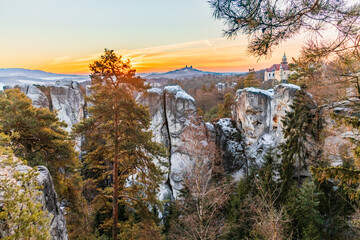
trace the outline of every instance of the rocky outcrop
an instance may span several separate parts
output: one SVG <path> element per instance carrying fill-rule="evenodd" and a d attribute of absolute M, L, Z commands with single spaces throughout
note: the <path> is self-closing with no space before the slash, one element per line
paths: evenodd
<path fill-rule="evenodd" d="M 67 240 L 68 238 L 65 217 L 63 211 L 60 206 L 56 191 L 55 192 L 53 181 L 51 176 L 47 168 L 43 166 L 37 166 L 39 174 L 37 180 L 40 186 L 42 186 L 42 190 L 43 194 L 41 200 L 42 203 L 45 207 L 48 212 L 52 215 L 51 219 L 50 234 L 54 240 Z"/>
<path fill-rule="evenodd" d="M 185 150 L 186 142 L 186 136 L 190 126 L 202 127 L 202 131 L 204 134 L 200 137 L 207 142 L 207 134 L 205 130 L 205 124 L 196 117 L 196 104 L 193 98 L 178 86 L 168 86 L 163 89 L 155 88 L 149 89 L 146 95 L 141 95 L 137 98 L 137 102 L 149 107 L 151 119 L 151 128 L 154 134 L 154 140 L 165 145 L 168 149 L 170 154 L 168 161 L 170 168 L 166 170 L 169 174 L 165 176 L 163 185 L 161 187 L 160 200 L 165 200 L 165 197 L 177 197 L 182 187 L 183 175 L 186 170 L 191 167 L 192 161 L 191 153 Z"/>
<path fill-rule="evenodd" d="M 234 122 L 229 118 L 221 119 L 214 123 L 215 131 L 216 144 L 221 150 L 221 154 L 223 161 L 225 173 L 233 175 L 234 179 L 239 180 L 244 174 L 248 168 L 247 164 L 247 160 L 244 154 L 243 143 L 240 132 L 236 128 Z"/>
<path fill-rule="evenodd" d="M 162 143 L 168 148 L 170 147 L 170 141 L 167 123 L 167 120 L 165 112 L 165 101 L 164 90 L 159 88 L 152 88 L 147 91 L 147 94 L 141 95 L 137 98 L 137 102 L 141 104 L 149 107 L 150 116 L 152 120 L 150 128 L 152 129 L 154 137 L 153 139 L 157 142 Z"/>
<path fill-rule="evenodd" d="M 237 97 L 232 113 L 232 119 L 221 119 L 213 124 L 203 122 L 196 115 L 196 101 L 179 86 L 168 86 L 162 89 L 158 88 L 149 89 L 147 94 L 138 95 L 137 100 L 140 104 L 148 106 L 152 120 L 151 125 L 155 141 L 162 143 L 168 148 L 170 154 L 169 159 L 159 159 L 168 162 L 169 168 L 164 169 L 163 165 L 159 164 L 166 172 L 159 196 L 161 200 L 170 199 L 177 196 L 182 186 L 183 174 L 191 164 L 193 158 L 187 149 L 187 137 L 190 126 L 194 126 L 201 134 L 199 141 L 214 141 L 220 147 L 226 173 L 230 174 L 237 179 L 241 178 L 252 163 L 260 161 L 267 150 L 274 147 L 283 141 L 281 121 L 285 115 L 299 87 L 289 84 L 282 84 L 277 86 L 272 90 L 263 90 L 252 88 L 246 88 L 237 92 Z M 31 86 L 23 90 L 36 106 L 43 107 L 51 106 L 53 110 L 57 111 L 59 118 L 68 124 L 67 130 L 70 131 L 73 124 L 80 122 L 85 116 L 85 105 L 84 96 L 86 88 L 82 91 L 78 83 L 71 81 L 60 81 L 53 85 L 48 87 L 49 91 L 47 97 L 38 88 Z"/>
<path fill-rule="evenodd" d="M 155 141 L 162 143 L 169 149 L 169 159 L 159 159 L 168 163 L 169 167 L 165 167 L 159 164 L 166 172 L 159 196 L 160 200 L 172 199 L 177 196 L 182 187 L 183 173 L 191 166 L 193 157 L 187 148 L 190 128 L 202 133 L 198 142 L 215 141 L 221 151 L 225 172 L 237 179 L 241 178 L 252 164 L 261 163 L 265 153 L 270 149 L 275 148 L 284 141 L 282 121 L 290 108 L 297 91 L 301 88 L 291 84 L 280 84 L 269 90 L 264 90 L 253 88 L 246 88 L 237 91 L 236 100 L 232 110 L 232 119 L 221 119 L 214 123 L 205 123 L 196 116 L 196 101 L 178 86 L 168 86 L 162 89 L 158 88 L 149 89 L 147 93 L 138 96 L 137 100 L 140 104 L 148 106 L 152 120 L 151 125 Z M 47 92 L 35 86 L 24 86 L 19 88 L 32 100 L 34 105 L 38 107 L 47 107 L 57 111 L 59 118 L 68 124 L 67 130 L 70 131 L 72 125 L 82 120 L 85 116 L 85 105 L 84 94 L 89 94 L 90 90 L 86 86 L 83 90 L 78 83 L 71 81 L 59 81 L 55 85 L 47 86 Z M 333 103 L 323 109 L 326 121 L 324 135 L 324 156 L 334 165 L 340 165 L 346 157 L 352 156 L 352 144 L 349 138 L 358 135 L 351 128 L 337 125 L 330 115 L 347 111 L 347 106 L 351 102 Z"/>
<path fill-rule="evenodd" d="M 263 90 L 252 88 L 246 88 L 237 92 L 237 97 L 232 112 L 232 119 L 221 119 L 213 124 L 203 122 L 196 115 L 196 101 L 179 86 L 168 86 L 162 89 L 158 88 L 149 89 L 147 94 L 138 95 L 137 100 L 140 104 L 148 106 L 152 120 L 151 125 L 155 141 L 162 143 L 169 149 L 169 159 L 161 159 L 157 162 L 166 161 L 170 167 L 165 169 L 159 164 L 166 172 L 159 197 L 162 201 L 177 196 L 179 191 L 182 187 L 182 174 L 191 165 L 192 157 L 188 150 L 186 150 L 187 144 L 186 138 L 192 126 L 196 127 L 202 134 L 200 141 L 215 141 L 221 150 L 221 154 L 224 160 L 224 170 L 238 180 L 248 169 L 249 165 L 260 161 L 267 150 L 276 146 L 283 141 L 281 121 L 286 114 L 299 87 L 289 84 L 282 84 L 277 86 L 272 90 Z M 32 100 L 34 105 L 38 107 L 48 107 L 57 112 L 59 118 L 68 124 L 67 130 L 70 131 L 72 126 L 82 120 L 85 116 L 85 105 L 84 94 L 89 93 L 88 88 L 81 89 L 78 83 L 71 81 L 59 81 L 54 85 L 48 86 L 46 96 L 39 88 L 32 86 L 21 87 L 22 91 Z"/>
<path fill-rule="evenodd" d="M 50 86 L 50 98 L 52 105 L 53 110 L 57 111 L 58 117 L 62 120 L 68 125 L 66 130 L 70 132 L 73 125 L 80 122 L 84 117 L 84 108 L 85 106 L 84 93 L 81 91 L 79 83 L 71 81 L 58 81 L 55 86 Z"/>
<path fill-rule="evenodd" d="M 36 178 L 38 185 L 41 186 L 41 192 L 40 196 L 35 199 L 42 204 L 44 212 L 47 212 L 50 219 L 50 233 L 53 240 L 67 240 L 68 238 L 65 217 L 63 212 L 60 206 L 55 189 L 53 183 L 52 178 L 47 168 L 43 166 L 38 166 L 38 174 Z M 6 178 L 11 181 L 15 181 L 16 175 L 20 173 L 27 173 L 31 168 L 28 166 L 23 164 L 21 161 L 14 157 L 10 157 L 11 163 L 9 161 L 9 156 L 5 155 L 0 156 L 0 178 Z M 0 235 L 8 230 L 0 229 Z M 38 191 L 35 187 L 35 185 L 29 185 L 34 187 L 33 191 Z M 1 199 L 1 192 L 0 194 L 0 201 Z"/>
<path fill-rule="evenodd" d="M 30 99 L 35 107 L 48 108 L 52 111 L 56 111 L 58 116 L 60 120 L 64 121 L 67 125 L 66 130 L 70 132 L 73 125 L 80 122 L 85 116 L 85 98 L 84 100 L 86 90 L 82 91 L 81 87 L 79 83 L 71 80 L 61 80 L 52 85 L 41 86 L 29 85 L 14 86 L 19 88 Z M 11 88 L 12 86 L 7 86 L 7 88 Z"/>
<path fill-rule="evenodd" d="M 184 145 L 184 140 L 182 136 L 184 130 L 189 123 L 190 119 L 196 118 L 196 104 L 194 98 L 193 98 L 178 86 L 169 86 L 164 88 L 164 96 L 165 112 L 169 131 L 169 135 L 171 146 L 171 154 L 182 150 L 179 149 Z"/>
<path fill-rule="evenodd" d="M 32 102 L 33 106 L 43 108 L 49 108 L 49 101 L 47 97 L 45 95 L 38 87 L 31 85 L 26 85 L 24 86 L 20 86 L 20 90 L 27 95 L 28 98 L 32 100 Z"/>
<path fill-rule="evenodd" d="M 344 164 L 351 159 L 355 158 L 353 150 L 356 144 L 350 139 L 360 140 L 360 132 L 352 127 L 353 126 L 339 124 L 334 118 L 333 116 L 340 115 L 350 117 L 360 117 L 356 116 L 352 109 L 354 104 L 359 104 L 359 98 L 355 98 L 345 101 L 333 103 L 327 106 L 322 106 L 322 111 L 324 122 L 324 127 L 321 138 L 323 139 L 323 158 L 329 162 L 333 166 L 340 166 Z"/>
<path fill-rule="evenodd" d="M 232 114 L 238 128 L 242 135 L 242 139 L 244 143 L 244 153 L 250 164 L 255 163 L 259 163 L 263 159 L 264 155 L 268 150 L 276 147 L 276 146 L 284 141 L 282 132 L 283 128 L 281 120 L 285 117 L 286 111 L 290 111 L 290 107 L 296 94 L 296 91 L 300 90 L 300 87 L 290 84 L 279 84 L 274 89 L 264 90 L 253 88 L 247 88 L 238 90 L 235 103 L 232 110 Z"/>
<path fill-rule="evenodd" d="M 196 116 L 196 103 L 194 99 L 178 86 L 168 86 L 162 89 L 158 88 L 149 89 L 147 94 L 142 94 L 137 97 L 137 101 L 141 104 L 149 107 L 151 118 L 151 127 L 154 140 L 165 145 L 170 153 L 169 158 L 156 160 L 166 173 L 164 175 L 164 182 L 160 187 L 159 200 L 166 200 L 176 198 L 181 190 L 184 173 L 192 166 L 194 156 L 189 149 L 189 131 L 196 131 L 201 133 L 197 140 L 199 144 L 213 140 L 221 150 L 225 172 L 239 180 L 248 170 L 252 164 L 260 164 L 266 152 L 284 142 L 282 121 L 287 114 L 299 87 L 291 84 L 280 84 L 269 90 L 264 90 L 253 88 L 246 88 L 237 91 L 236 99 L 232 109 L 232 117 L 228 119 L 221 119 L 213 123 L 205 123 Z M 38 107 L 47 107 L 57 111 L 59 118 L 68 124 L 67 130 L 70 131 L 72 125 L 82 120 L 85 116 L 85 105 L 84 94 L 90 94 L 88 87 L 82 88 L 76 82 L 68 81 L 61 81 L 54 85 L 46 87 L 47 92 L 34 86 L 19 87 L 32 100 L 34 105 Z M 346 111 L 348 102 L 334 103 L 324 108 L 326 122 L 324 134 L 324 156 L 334 165 L 341 165 L 346 157 L 352 156 L 352 144 L 348 137 L 354 137 L 357 133 L 348 127 L 338 126 L 330 115 Z M 161 166 L 160 161 L 168 162 L 168 167 Z"/>

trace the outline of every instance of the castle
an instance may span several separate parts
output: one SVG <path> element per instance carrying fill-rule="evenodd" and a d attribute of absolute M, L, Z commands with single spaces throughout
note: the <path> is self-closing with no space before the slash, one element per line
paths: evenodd
<path fill-rule="evenodd" d="M 284 55 L 280 64 L 275 64 L 269 68 L 266 69 L 264 76 L 264 81 L 271 80 L 275 80 L 278 82 L 286 82 L 288 77 L 291 73 L 288 64 L 285 52 Z"/>

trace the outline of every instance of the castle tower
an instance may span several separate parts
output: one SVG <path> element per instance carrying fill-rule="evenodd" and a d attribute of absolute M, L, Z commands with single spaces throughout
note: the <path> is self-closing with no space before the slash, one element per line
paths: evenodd
<path fill-rule="evenodd" d="M 288 64 L 285 52 L 284 55 L 285 56 L 283 56 L 281 64 Z"/>

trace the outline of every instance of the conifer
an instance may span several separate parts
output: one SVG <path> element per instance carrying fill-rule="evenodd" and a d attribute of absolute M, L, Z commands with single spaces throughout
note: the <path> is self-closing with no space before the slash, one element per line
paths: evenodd
<path fill-rule="evenodd" d="M 87 99 L 90 105 L 88 109 L 89 117 L 76 127 L 77 132 L 84 134 L 85 140 L 83 146 L 86 153 L 84 157 L 85 170 L 84 170 L 87 183 L 93 185 L 94 194 L 88 198 L 96 205 L 96 210 L 109 213 L 109 208 L 112 203 L 112 221 L 109 214 L 103 216 L 100 225 L 103 229 L 112 229 L 112 238 L 117 240 L 119 227 L 118 222 L 119 216 L 126 222 L 120 228 L 122 232 L 120 236 L 124 234 L 123 230 L 126 225 L 131 227 L 142 219 L 151 219 L 152 215 L 149 209 L 157 204 L 156 194 L 162 174 L 158 167 L 154 163 L 153 159 L 159 156 L 166 156 L 163 147 L 159 144 L 152 141 L 152 132 L 148 130 L 150 123 L 150 117 L 147 108 L 136 103 L 133 95 L 137 92 L 143 92 L 147 89 L 143 79 L 135 76 L 135 70 L 131 66 L 130 61 L 124 61 L 111 50 L 105 49 L 105 53 L 99 59 L 90 65 L 91 75 L 91 94 Z M 135 213 L 137 219 L 132 218 Z"/>

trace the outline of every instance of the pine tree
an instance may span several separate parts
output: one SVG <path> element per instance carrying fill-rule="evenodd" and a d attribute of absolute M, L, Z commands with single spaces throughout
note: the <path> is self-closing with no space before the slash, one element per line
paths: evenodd
<path fill-rule="evenodd" d="M 318 33 L 316 34 L 308 34 L 307 37 L 310 43 L 307 47 L 310 55 L 319 55 L 328 57 L 332 54 L 335 55 L 344 51 L 356 51 L 360 44 L 356 40 L 359 33 L 358 22 L 360 14 L 358 3 L 347 0 L 307 1 L 300 0 L 286 1 L 280 4 L 276 1 L 266 0 L 258 0 L 254 1 L 242 0 L 210 0 L 209 2 L 213 10 L 214 16 L 224 22 L 228 28 L 224 30 L 224 35 L 228 37 L 235 37 L 239 34 L 246 34 L 249 38 L 248 52 L 258 57 L 271 55 L 273 50 L 285 41 L 290 39 L 300 33 Z M 336 33 L 337 37 L 335 41 L 325 41 L 321 37 L 321 32 L 330 28 Z"/>
<path fill-rule="evenodd" d="M 285 141 L 280 147 L 282 154 L 282 166 L 281 177 L 284 182 L 285 190 L 287 187 L 287 183 L 291 181 L 292 178 L 296 173 L 300 184 L 300 171 L 306 169 L 309 163 L 315 164 L 319 156 L 319 152 L 317 148 L 317 143 L 321 127 L 321 117 L 316 105 L 308 94 L 303 90 L 298 90 L 293 103 L 290 107 L 291 109 L 282 121 L 284 126 L 283 132 Z"/>
<path fill-rule="evenodd" d="M 78 171 L 80 164 L 74 148 L 74 144 L 69 137 L 68 133 L 63 129 L 67 126 L 64 122 L 60 122 L 55 113 L 51 112 L 49 109 L 33 107 L 30 99 L 18 89 L 9 89 L 0 93 L 0 121 L 1 132 L 9 136 L 11 143 L 11 147 L 17 157 L 27 160 L 27 164 L 33 167 L 40 165 L 44 165 L 49 169 L 50 173 L 53 178 L 56 191 L 59 195 L 60 199 L 67 203 L 66 215 L 70 234 L 84 217 L 83 209 L 80 204 L 83 200 L 81 194 L 81 188 L 82 180 Z"/>
<path fill-rule="evenodd" d="M 222 115 L 222 117 L 231 117 L 231 107 L 234 103 L 234 96 L 230 93 L 226 93 L 224 96 L 224 107 Z"/>
<path fill-rule="evenodd" d="M 286 211 L 286 197 L 292 186 L 289 186 L 289 191 L 283 191 L 282 182 L 279 178 L 279 174 L 281 167 L 279 163 L 278 158 L 271 149 L 267 153 L 261 167 L 251 169 L 250 174 L 244 179 L 239 182 L 236 193 L 232 195 L 228 210 L 227 223 L 230 230 L 226 239 L 289 239 L 292 233 L 288 231 L 290 219 Z"/>
<path fill-rule="evenodd" d="M 123 229 L 129 223 L 131 227 L 137 220 L 130 216 L 135 214 L 138 219 L 151 219 L 151 214 L 148 207 L 154 207 L 156 201 L 156 193 L 161 177 L 161 171 L 154 163 L 153 159 L 159 156 L 164 156 L 164 150 L 162 146 L 152 141 L 152 132 L 147 130 L 150 124 L 150 117 L 147 109 L 135 102 L 133 95 L 135 91 L 140 92 L 146 90 L 143 79 L 135 76 L 135 72 L 129 61 L 124 61 L 111 50 L 105 49 L 105 53 L 99 59 L 90 65 L 91 75 L 91 95 L 87 98 L 90 105 L 88 109 L 90 116 L 77 126 L 77 132 L 85 135 L 84 149 L 86 153 L 84 157 L 85 175 L 88 179 L 87 184 L 93 185 L 94 194 L 89 199 L 98 204 L 96 208 L 104 214 L 111 204 L 110 200 L 112 197 L 112 222 L 109 218 L 110 214 L 102 215 L 101 226 L 105 229 L 112 229 L 112 239 L 118 239 L 118 217 L 120 212 L 122 220 L 129 220 L 119 228 Z"/>
<path fill-rule="evenodd" d="M 295 212 L 292 213 L 293 218 L 293 222 L 295 222 L 295 227 L 298 232 L 300 236 L 297 238 L 304 239 L 312 239 L 316 240 L 318 239 L 322 239 L 322 232 L 324 228 L 325 224 L 324 218 L 321 214 L 319 204 L 320 206 L 320 201 L 321 193 L 317 187 L 312 181 L 308 180 L 301 186 L 300 191 L 296 199 L 295 204 Z"/>
<path fill-rule="evenodd" d="M 60 122 L 55 113 L 45 108 L 36 108 L 32 106 L 31 100 L 27 98 L 25 94 L 21 93 L 19 89 L 10 89 L 0 93 L 0 115 L 2 132 L 10 136 L 13 149 L 15 155 L 26 159 L 31 166 L 44 165 L 49 168 L 55 179 L 57 179 L 57 171 L 62 167 L 64 171 L 76 169 L 79 163 L 71 141 L 67 133 L 63 128 L 67 125 L 63 122 Z"/>
<path fill-rule="evenodd" d="M 254 72 L 249 72 L 244 79 L 243 82 L 245 88 L 252 87 L 258 87 L 260 84 L 260 82 L 256 80 L 256 73 Z"/>

